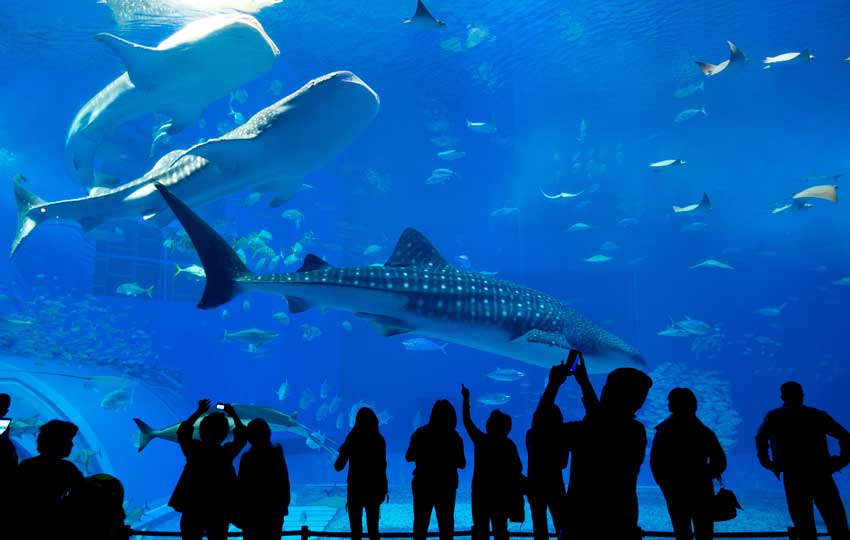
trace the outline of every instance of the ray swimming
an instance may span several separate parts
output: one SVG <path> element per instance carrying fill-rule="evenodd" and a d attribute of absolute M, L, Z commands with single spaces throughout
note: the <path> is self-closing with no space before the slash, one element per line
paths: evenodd
<path fill-rule="evenodd" d="M 333 267 L 316 255 L 307 255 L 301 268 L 291 273 L 259 274 L 252 273 L 223 238 L 162 184 L 156 183 L 157 188 L 188 234 L 202 262 L 207 282 L 197 308 L 210 309 L 223 305 L 241 293 L 252 290 L 285 296 L 291 313 L 299 313 L 314 307 L 328 307 L 350 312 L 372 322 L 384 336 L 413 333 L 516 359 L 529 364 L 548 367 L 561 361 L 572 347 L 583 351 L 590 372 L 606 372 L 621 366 L 639 367 L 646 364 L 639 352 L 616 336 L 593 323 L 573 309 L 545 293 L 480 274 L 451 267 L 421 232 L 408 228 L 403 232 L 392 254 L 382 267 Z"/>

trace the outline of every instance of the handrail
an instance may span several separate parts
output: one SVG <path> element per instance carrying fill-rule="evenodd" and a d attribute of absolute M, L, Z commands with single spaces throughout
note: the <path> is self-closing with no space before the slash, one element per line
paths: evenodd
<path fill-rule="evenodd" d="M 792 526 L 785 531 L 751 532 L 714 532 L 714 538 L 786 538 L 790 540 L 795 540 L 799 538 Z M 351 538 L 351 532 L 336 532 L 312 531 L 306 526 L 302 526 L 299 530 L 281 531 L 280 537 L 300 537 L 300 540 L 308 540 L 312 538 Z M 159 531 L 145 531 L 129 530 L 130 536 L 167 537 L 181 537 L 181 532 Z M 675 538 L 675 533 L 666 531 L 641 531 L 642 538 Z M 381 532 L 379 537 L 402 539 L 413 538 L 413 532 Z M 509 538 L 533 538 L 534 534 L 530 532 L 515 532 L 509 531 Z M 453 532 L 453 537 L 472 537 L 472 530 L 462 530 Z M 229 532 L 226 536 L 238 538 L 243 537 L 243 532 Z M 430 538 L 440 537 L 440 532 L 429 532 L 425 535 Z M 819 533 L 816 537 L 827 537 L 828 533 Z M 557 538 L 556 534 L 549 532 L 549 538 Z M 363 535 L 368 538 L 368 533 Z"/>

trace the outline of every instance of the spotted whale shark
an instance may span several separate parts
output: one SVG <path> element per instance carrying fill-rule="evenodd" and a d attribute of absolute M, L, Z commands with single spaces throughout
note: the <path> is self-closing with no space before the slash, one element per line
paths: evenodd
<path fill-rule="evenodd" d="M 298 191 L 305 176 L 331 159 L 362 132 L 378 112 L 379 96 L 352 72 L 336 71 L 313 80 L 292 94 L 258 112 L 242 125 L 222 136 L 198 144 L 186 150 L 176 150 L 166 154 L 145 176 L 114 188 L 97 188 L 85 197 L 48 202 L 33 194 L 19 181 L 15 181 L 14 190 L 18 213 L 18 231 L 12 246 L 12 255 L 39 224 L 48 221 L 77 221 L 86 232 L 109 220 L 124 218 L 142 218 L 163 226 L 173 219 L 161 197 L 157 193 L 153 183 L 164 183 L 193 205 L 204 204 L 249 188 L 274 195 L 275 204 L 282 204 Z"/>
<path fill-rule="evenodd" d="M 583 351 L 589 372 L 606 372 L 618 367 L 641 367 L 646 363 L 640 353 L 615 335 L 593 323 L 575 310 L 545 293 L 478 273 L 452 267 L 422 233 L 410 228 L 403 232 L 391 256 L 382 267 L 333 267 L 318 256 L 307 254 L 302 266 L 293 273 L 258 274 L 251 272 L 226 241 L 165 186 L 155 185 L 186 231 L 202 262 L 207 280 L 198 308 L 209 309 L 221 306 L 244 291 L 259 291 L 286 297 L 291 313 L 300 313 L 314 307 L 328 307 L 350 312 L 372 322 L 384 336 L 414 333 L 516 359 L 529 364 L 549 367 L 561 361 L 572 347 Z"/>

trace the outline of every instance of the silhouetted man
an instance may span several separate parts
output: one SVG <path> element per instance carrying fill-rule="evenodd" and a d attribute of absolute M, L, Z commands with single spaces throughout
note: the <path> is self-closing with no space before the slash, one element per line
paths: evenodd
<path fill-rule="evenodd" d="M 280 444 L 271 444 L 271 429 L 266 421 L 257 417 L 248 423 L 246 430 L 251 447 L 241 458 L 238 475 L 240 515 L 242 528 L 245 540 L 266 540 L 279 539 L 291 499 L 290 480 L 283 449 Z"/>
<path fill-rule="evenodd" d="M 674 532 L 677 540 L 710 540 L 713 536 L 713 519 L 711 508 L 714 495 L 713 479 L 720 477 L 728 465 L 725 453 L 714 432 L 703 424 L 696 416 L 698 406 L 696 397 L 689 388 L 674 388 L 668 395 L 668 405 L 671 415 L 657 426 L 650 455 L 650 464 L 653 475 L 665 498 Z"/>
<path fill-rule="evenodd" d="M 803 405 L 803 389 L 798 382 L 786 382 L 781 387 L 781 395 L 784 405 L 767 413 L 756 437 L 757 454 L 761 465 L 783 479 L 789 513 L 799 538 L 803 540 L 810 540 L 816 537 L 813 504 L 817 506 L 832 540 L 850 540 L 850 534 L 845 510 L 832 474 L 850 463 L 850 433 L 824 411 Z M 840 453 L 837 457 L 829 454 L 827 435 L 837 439 L 840 446 Z"/>

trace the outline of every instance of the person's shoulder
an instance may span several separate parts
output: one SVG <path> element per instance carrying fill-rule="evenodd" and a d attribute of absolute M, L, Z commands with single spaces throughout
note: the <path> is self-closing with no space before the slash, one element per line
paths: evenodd
<path fill-rule="evenodd" d="M 82 477 L 83 475 L 79 468 L 73 463 L 66 459 L 62 459 L 59 466 L 62 470 L 62 472 L 70 476 Z"/>

